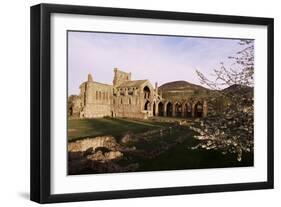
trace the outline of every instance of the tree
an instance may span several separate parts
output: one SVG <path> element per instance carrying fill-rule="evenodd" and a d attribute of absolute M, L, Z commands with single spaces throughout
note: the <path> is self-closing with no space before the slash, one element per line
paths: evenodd
<path fill-rule="evenodd" d="M 201 83 L 208 86 L 212 89 L 220 90 L 223 87 L 231 86 L 232 85 L 253 86 L 254 78 L 254 40 L 240 40 L 238 44 L 245 47 L 241 50 L 237 52 L 235 56 L 231 56 L 228 58 L 234 60 L 234 63 L 228 68 L 225 67 L 223 62 L 220 63 L 220 69 L 214 69 L 212 76 L 214 76 L 214 80 L 209 80 L 204 74 L 197 70 L 196 71 L 197 74 Z"/>
<path fill-rule="evenodd" d="M 254 74 L 254 40 L 240 40 L 238 44 L 244 47 L 233 56 L 228 58 L 234 61 L 229 68 L 225 67 L 224 63 L 221 63 L 219 69 L 214 69 L 212 74 L 215 79 L 209 80 L 204 74 L 197 70 L 196 72 L 201 83 L 214 90 L 216 100 L 222 100 L 224 106 L 220 112 L 214 111 L 208 115 L 206 119 L 202 120 L 200 126 L 191 126 L 192 130 L 196 131 L 200 135 L 194 136 L 201 142 L 193 149 L 202 148 L 209 150 L 213 149 L 222 151 L 223 154 L 230 153 L 237 153 L 237 161 L 241 161 L 243 152 L 249 152 L 253 151 L 254 144 L 253 139 L 253 121 L 254 115 L 253 96 Z M 210 105 L 213 103 L 210 100 Z"/>

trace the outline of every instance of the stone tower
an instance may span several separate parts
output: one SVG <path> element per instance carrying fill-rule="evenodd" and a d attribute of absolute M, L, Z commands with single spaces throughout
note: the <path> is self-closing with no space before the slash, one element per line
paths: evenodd
<path fill-rule="evenodd" d="M 114 68 L 114 74 L 113 85 L 116 86 L 117 86 L 127 81 L 131 81 L 131 73 L 128 73 L 118 70 L 118 68 Z"/>
<path fill-rule="evenodd" d="M 94 92 L 93 78 L 91 74 L 88 74 L 88 79 L 85 85 L 85 105 L 90 104 L 92 104 L 94 101 L 93 96 L 91 94 L 95 93 Z"/>
<path fill-rule="evenodd" d="M 93 82 L 93 78 L 91 74 L 88 74 L 88 82 Z"/>

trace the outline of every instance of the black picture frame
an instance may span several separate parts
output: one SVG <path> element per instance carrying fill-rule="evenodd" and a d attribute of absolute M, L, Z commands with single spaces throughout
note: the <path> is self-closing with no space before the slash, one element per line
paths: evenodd
<path fill-rule="evenodd" d="M 274 25 L 274 20 L 270 18 L 203 14 L 161 11 L 128 9 L 65 5 L 47 4 L 40 4 L 31 7 L 31 35 L 30 39 L 31 43 L 31 139 L 31 149 L 30 154 L 31 158 L 30 191 L 30 199 L 35 202 L 44 203 L 97 200 L 156 196 L 203 193 L 231 191 L 251 190 L 260 189 L 271 189 L 274 185 L 274 154 L 273 150 L 274 114 L 273 98 L 274 92 L 273 64 Z M 246 24 L 251 25 L 262 25 L 267 26 L 267 39 L 268 43 L 267 52 L 268 65 L 267 66 L 267 73 L 268 77 L 267 88 L 268 97 L 267 98 L 268 107 L 267 128 L 267 181 L 263 182 L 255 182 L 231 184 L 207 185 L 195 186 L 175 187 L 144 189 L 97 192 L 91 192 L 68 194 L 51 194 L 50 177 L 51 164 L 50 161 L 50 149 L 51 145 L 50 141 L 51 117 L 50 111 L 51 103 L 51 92 L 50 47 L 50 15 L 53 13 L 59 13 L 123 17 L 146 18 L 152 19 L 175 20 L 212 23 L 216 22 L 221 23 Z"/>

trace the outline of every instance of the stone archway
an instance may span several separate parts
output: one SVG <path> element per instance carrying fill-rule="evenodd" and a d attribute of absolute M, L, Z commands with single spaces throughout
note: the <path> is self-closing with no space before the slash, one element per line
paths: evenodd
<path fill-rule="evenodd" d="M 144 105 L 144 110 L 150 110 L 150 102 L 147 100 Z"/>
<path fill-rule="evenodd" d="M 203 117 L 203 105 L 199 100 L 194 106 L 194 117 L 199 118 Z"/>
<path fill-rule="evenodd" d="M 186 102 L 183 107 L 183 113 L 184 111 L 183 115 L 184 117 L 191 118 L 192 116 L 192 105 L 188 102 Z"/>
<path fill-rule="evenodd" d="M 175 103 L 174 108 L 174 115 L 177 117 L 181 117 L 182 109 L 182 105 L 178 103 Z"/>
<path fill-rule="evenodd" d="M 161 102 L 159 102 L 158 107 L 158 115 L 160 116 L 164 116 L 164 104 Z"/>
<path fill-rule="evenodd" d="M 153 116 L 156 116 L 156 103 L 154 101 L 153 106 Z"/>
<path fill-rule="evenodd" d="M 166 112 L 167 116 L 171 117 L 172 115 L 173 117 L 173 106 L 171 102 L 168 102 L 166 106 Z"/>

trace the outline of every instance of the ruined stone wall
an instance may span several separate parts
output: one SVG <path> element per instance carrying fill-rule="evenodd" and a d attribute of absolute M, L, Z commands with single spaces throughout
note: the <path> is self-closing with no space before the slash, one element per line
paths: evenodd
<path fill-rule="evenodd" d="M 113 84 L 114 86 L 119 85 L 124 82 L 132 80 L 131 79 L 131 73 L 127 73 L 119 70 L 116 68 L 114 70 L 114 75 Z"/>
<path fill-rule="evenodd" d="M 112 114 L 112 106 L 111 108 L 112 102 L 112 86 L 95 82 L 89 81 L 84 83 L 82 87 L 80 87 L 81 91 L 80 94 L 83 104 L 83 109 L 80 114 L 81 119 L 82 118 L 94 118 L 107 116 L 111 116 Z"/>
<path fill-rule="evenodd" d="M 123 95 L 119 93 L 114 96 L 113 97 L 113 116 L 116 117 L 124 117 L 139 118 L 143 118 L 146 116 L 145 115 L 142 111 L 142 106 L 143 102 L 142 101 L 139 93 L 136 93 L 132 95 L 130 95 L 127 93 Z"/>
<path fill-rule="evenodd" d="M 68 115 L 72 117 L 76 118 L 80 117 L 80 112 L 82 108 L 82 104 L 80 96 L 74 95 L 73 95 L 69 97 L 68 104 Z"/>

